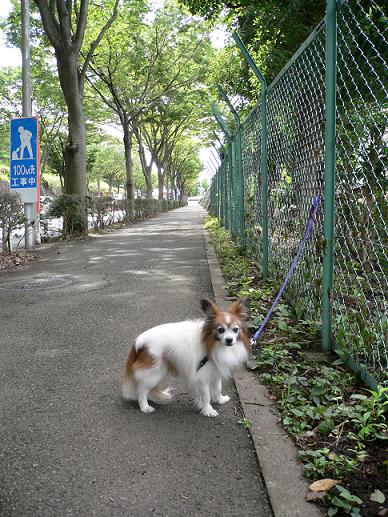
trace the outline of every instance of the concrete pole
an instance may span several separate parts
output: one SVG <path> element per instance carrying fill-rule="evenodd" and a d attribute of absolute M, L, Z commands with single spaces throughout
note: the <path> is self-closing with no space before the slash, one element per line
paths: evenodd
<path fill-rule="evenodd" d="M 22 40 L 22 113 L 23 117 L 32 117 L 31 92 L 30 58 L 30 0 L 21 0 L 21 18 Z M 25 250 L 33 250 L 35 247 L 35 233 L 34 229 L 35 223 L 35 203 L 24 203 L 24 214 L 26 219 L 25 228 Z"/>

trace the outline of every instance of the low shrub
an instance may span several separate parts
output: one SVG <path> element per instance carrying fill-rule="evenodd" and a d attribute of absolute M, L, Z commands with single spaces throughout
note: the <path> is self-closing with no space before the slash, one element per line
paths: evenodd
<path fill-rule="evenodd" d="M 2 231 L 2 248 L 3 254 L 11 250 L 11 245 L 10 240 L 12 231 L 19 225 L 24 223 L 25 219 L 23 212 L 23 206 L 19 194 L 13 192 L 9 192 L 0 192 L 0 227 Z"/>
<path fill-rule="evenodd" d="M 81 196 L 72 194 L 62 194 L 54 199 L 48 213 L 48 217 L 63 218 L 63 236 L 66 237 L 70 235 L 78 235 L 84 233 L 85 229 L 83 223 L 84 220 L 82 216 L 84 208 L 84 202 Z"/>

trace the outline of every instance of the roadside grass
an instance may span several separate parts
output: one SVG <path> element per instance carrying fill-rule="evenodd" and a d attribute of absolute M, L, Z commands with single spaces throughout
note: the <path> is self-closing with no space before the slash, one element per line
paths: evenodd
<path fill-rule="evenodd" d="M 298 449 L 306 477 L 313 482 L 306 497 L 309 501 L 316 502 L 330 516 L 337 515 L 388 516 L 388 486 L 387 482 L 388 464 L 387 444 L 388 432 L 386 417 L 388 388 L 379 388 L 376 392 L 366 389 L 336 356 L 329 356 L 321 352 L 319 322 L 298 319 L 290 306 L 284 302 L 278 305 L 259 342 L 252 351 L 253 358 L 249 365 L 260 377 L 279 407 L 282 424 L 291 436 Z M 250 313 L 249 327 L 252 333 L 259 327 L 273 301 L 279 287 L 274 282 L 262 280 L 254 263 L 244 255 L 230 237 L 229 233 L 220 226 L 218 219 L 209 217 L 205 222 L 226 281 L 225 286 L 231 298 L 239 297 L 247 300 Z M 240 423 L 248 429 L 250 424 L 243 419 Z"/>

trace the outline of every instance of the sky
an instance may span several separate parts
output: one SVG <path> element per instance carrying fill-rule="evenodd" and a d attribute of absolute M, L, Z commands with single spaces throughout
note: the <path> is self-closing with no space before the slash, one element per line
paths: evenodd
<path fill-rule="evenodd" d="M 21 51 L 16 48 L 10 48 L 5 45 L 5 40 L 3 34 L 0 34 L 0 66 L 21 66 L 22 60 L 21 55 Z M 11 4 L 10 0 L 0 0 L 0 17 L 4 17 L 8 15 L 8 14 L 11 9 Z"/>

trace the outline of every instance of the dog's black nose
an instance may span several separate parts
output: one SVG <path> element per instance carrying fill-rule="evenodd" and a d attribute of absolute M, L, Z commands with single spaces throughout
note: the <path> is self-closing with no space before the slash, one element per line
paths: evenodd
<path fill-rule="evenodd" d="M 225 339 L 225 343 L 227 346 L 231 346 L 233 343 L 233 338 L 227 338 Z"/>

